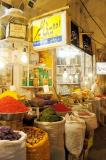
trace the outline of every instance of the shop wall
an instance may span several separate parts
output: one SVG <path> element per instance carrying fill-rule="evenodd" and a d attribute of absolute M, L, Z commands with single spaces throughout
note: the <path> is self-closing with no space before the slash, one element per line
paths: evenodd
<path fill-rule="evenodd" d="M 95 58 L 96 56 L 96 62 L 106 62 L 106 49 L 105 48 L 101 48 L 103 49 L 97 50 L 96 54 Z M 100 83 L 102 86 L 104 94 L 106 94 L 106 75 L 98 75 L 97 77 L 99 78 L 100 82 Z"/>

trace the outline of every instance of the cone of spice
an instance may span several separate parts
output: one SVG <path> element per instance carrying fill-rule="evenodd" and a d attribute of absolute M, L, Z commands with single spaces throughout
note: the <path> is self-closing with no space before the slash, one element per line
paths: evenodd
<path fill-rule="evenodd" d="M 58 103 L 53 106 L 53 107 L 56 112 L 62 112 L 60 113 L 65 112 L 66 113 L 67 112 L 71 112 L 71 108 L 67 107 L 69 106 L 64 105 L 64 103 Z"/>
<path fill-rule="evenodd" d="M 27 106 L 25 106 L 22 102 L 17 100 L 12 97 L 6 96 L 7 97 L 2 97 L 4 98 L 0 99 L 0 112 L 1 114 L 5 113 L 6 114 L 23 113 L 28 111 L 29 110 Z"/>

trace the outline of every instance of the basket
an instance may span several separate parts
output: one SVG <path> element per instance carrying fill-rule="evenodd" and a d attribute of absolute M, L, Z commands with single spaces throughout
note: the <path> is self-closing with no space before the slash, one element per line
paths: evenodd
<path fill-rule="evenodd" d="M 0 113 L 0 126 L 3 126 L 1 125 L 6 126 L 10 126 L 12 129 L 17 130 L 21 130 L 23 126 L 23 119 L 26 113 L 20 113 L 22 112 L 18 113 L 10 114 L 4 113 Z"/>
<path fill-rule="evenodd" d="M 33 145 L 33 146 L 29 144 L 27 144 L 27 160 L 50 160 L 50 149 L 48 137 L 48 135 L 45 131 L 45 134 L 42 140 L 41 139 L 39 143 L 38 141 L 38 143 Z M 24 127 L 24 129 L 31 129 L 36 127 Z M 40 129 L 38 128 L 38 130 L 42 130 Z"/>
<path fill-rule="evenodd" d="M 64 141 L 64 134 L 65 118 L 63 117 L 64 118 L 60 121 L 54 122 L 43 122 L 35 121 L 35 125 L 40 128 L 44 130 L 48 133 L 49 137 L 51 153 L 51 160 L 65 160 L 65 156 Z"/>

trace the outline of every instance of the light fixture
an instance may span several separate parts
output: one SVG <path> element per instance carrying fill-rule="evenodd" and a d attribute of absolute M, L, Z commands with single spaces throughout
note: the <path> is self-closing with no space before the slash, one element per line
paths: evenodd
<path fill-rule="evenodd" d="M 0 70 L 4 69 L 6 64 L 5 60 L 2 58 L 0 58 Z"/>
<path fill-rule="evenodd" d="M 28 61 L 28 59 L 26 55 L 22 55 L 21 57 L 21 61 L 24 63 L 27 63 Z"/>
<path fill-rule="evenodd" d="M 75 79 L 79 78 L 78 77 L 78 74 L 75 74 Z"/>
<path fill-rule="evenodd" d="M 84 83 L 86 86 L 88 83 L 88 81 L 85 80 Z"/>
<path fill-rule="evenodd" d="M 21 57 L 20 58 L 21 62 L 25 64 L 28 63 L 28 57 L 26 52 L 26 48 L 25 47 L 22 53 L 21 52 Z"/>
<path fill-rule="evenodd" d="M 88 76 L 90 78 L 92 78 L 93 74 L 92 76 L 92 73 L 89 73 Z"/>
<path fill-rule="evenodd" d="M 69 79 L 72 80 L 73 76 L 72 78 L 72 74 L 71 76 L 70 74 Z"/>
<path fill-rule="evenodd" d="M 0 70 L 4 68 L 5 66 L 5 65 L 1 60 L 0 62 Z"/>
<path fill-rule="evenodd" d="M 66 69 L 64 69 L 63 78 L 67 78 L 68 75 Z"/>

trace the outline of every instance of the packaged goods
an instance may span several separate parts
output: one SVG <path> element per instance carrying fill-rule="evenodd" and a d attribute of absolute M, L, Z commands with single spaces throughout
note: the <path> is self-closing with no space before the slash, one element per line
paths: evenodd
<path fill-rule="evenodd" d="M 16 113 L 24 112 L 28 111 L 28 107 L 27 107 L 21 102 L 11 97 L 7 96 L 8 97 L 4 97 L 0 99 L 0 113 L 7 113 L 7 114 L 11 113 L 15 114 Z"/>

